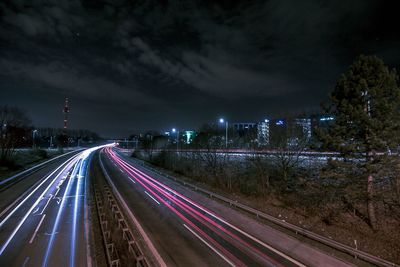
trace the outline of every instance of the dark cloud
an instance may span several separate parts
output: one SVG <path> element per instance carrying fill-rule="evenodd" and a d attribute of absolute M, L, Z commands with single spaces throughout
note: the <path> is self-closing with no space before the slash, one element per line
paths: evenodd
<path fill-rule="evenodd" d="M 231 120 L 258 120 L 264 117 L 307 110 L 315 110 L 326 97 L 340 74 L 360 53 L 379 55 L 394 68 L 399 66 L 399 37 L 396 30 L 394 1 L 360 0 L 342 2 L 310 0 L 302 1 L 277 0 L 261 1 L 141 1 L 19 0 L 0 2 L 0 69 L 1 103 L 27 106 L 35 123 L 42 125 L 59 126 L 61 113 L 56 116 L 65 96 L 71 97 L 71 122 L 74 127 L 94 129 L 105 135 L 125 135 L 135 130 L 168 128 L 174 126 L 193 127 L 222 115 L 228 116 Z"/>

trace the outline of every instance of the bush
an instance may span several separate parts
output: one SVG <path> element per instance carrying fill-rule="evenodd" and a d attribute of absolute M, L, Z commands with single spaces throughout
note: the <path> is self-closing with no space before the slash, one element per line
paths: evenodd
<path fill-rule="evenodd" d="M 41 149 L 37 149 L 32 151 L 33 156 L 35 156 L 41 159 L 45 159 L 48 158 L 48 155 L 46 150 Z"/>
<path fill-rule="evenodd" d="M 131 157 L 135 158 L 140 159 L 141 159 L 141 151 L 138 149 L 136 149 L 132 152 Z"/>

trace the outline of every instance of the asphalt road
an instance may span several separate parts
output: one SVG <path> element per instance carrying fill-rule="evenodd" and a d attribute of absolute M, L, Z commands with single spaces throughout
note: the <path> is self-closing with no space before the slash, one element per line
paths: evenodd
<path fill-rule="evenodd" d="M 150 237 L 162 257 L 169 266 L 313 266 L 347 266 L 344 262 L 323 253 L 288 236 L 258 222 L 228 207 L 201 195 L 148 170 L 110 148 L 106 148 L 101 158 L 117 189 L 121 194 Z"/>
<path fill-rule="evenodd" d="M 24 177 L 17 182 L 2 189 L 0 203 L 1 210 L 0 223 L 0 266 L 85 266 L 87 262 L 87 256 L 84 219 L 84 194 L 86 171 L 93 149 L 89 149 L 78 153 L 74 153 L 47 165 L 38 171 Z"/>

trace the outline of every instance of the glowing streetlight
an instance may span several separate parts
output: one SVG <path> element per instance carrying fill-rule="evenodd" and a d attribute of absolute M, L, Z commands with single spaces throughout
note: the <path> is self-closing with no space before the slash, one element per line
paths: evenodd
<path fill-rule="evenodd" d="M 172 128 L 172 131 L 173 133 L 177 133 L 176 138 L 176 148 L 178 154 L 179 137 L 179 130 L 175 129 L 177 128 Z"/>
<path fill-rule="evenodd" d="M 226 121 L 222 118 L 220 118 L 219 121 L 222 125 L 225 121 L 225 147 L 227 150 L 228 142 L 228 121 Z"/>

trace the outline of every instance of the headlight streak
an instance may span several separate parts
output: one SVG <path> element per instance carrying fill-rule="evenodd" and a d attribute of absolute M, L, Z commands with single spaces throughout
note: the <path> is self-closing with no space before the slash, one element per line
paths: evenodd
<path fill-rule="evenodd" d="M 48 262 L 50 254 L 52 250 L 56 232 L 57 231 L 62 212 L 63 212 L 65 204 L 65 202 L 67 198 L 66 197 L 69 193 L 71 184 L 75 177 L 77 172 L 78 166 L 81 162 L 81 159 L 79 158 L 77 163 L 74 166 L 73 170 L 71 174 L 61 202 L 57 213 L 55 222 L 53 226 L 53 229 L 50 235 L 50 239 L 48 243 L 46 251 L 42 265 L 44 267 L 48 265 Z M 71 238 L 75 238 L 74 236 Z"/>
<path fill-rule="evenodd" d="M 147 183 L 158 191 L 158 192 L 187 213 L 203 225 L 205 226 L 227 242 L 229 242 L 228 238 L 220 232 L 215 230 L 217 228 L 227 234 L 231 237 L 238 241 L 247 248 L 250 248 L 257 252 L 264 258 L 268 258 L 267 256 L 246 242 L 242 240 L 237 236 L 203 215 L 181 201 L 172 196 L 168 193 L 162 191 L 162 189 L 153 183 L 148 181 L 145 181 Z M 239 265 L 241 265 L 239 260 L 236 258 L 231 260 L 235 261 Z M 271 259 L 268 261 L 273 261 L 276 266 L 280 266 L 280 264 Z M 136 173 L 134 173 L 142 179 L 144 180 L 146 179 L 142 177 Z M 153 195 L 159 196 L 152 191 Z M 169 205 L 170 205 L 169 201 L 165 201 Z M 233 245 L 238 248 L 236 244 Z M 133 177 L 134 174 L 130 173 Z M 203 234 L 207 235 L 206 233 Z"/>
<path fill-rule="evenodd" d="M 24 212 L 23 216 L 18 222 L 16 226 L 3 244 L 1 244 L 0 253 L 1 257 L 18 232 L 24 224 L 30 215 L 33 215 L 32 211 L 38 208 L 41 201 L 46 194 L 51 193 L 52 188 L 58 192 L 63 181 L 57 182 L 64 177 L 67 173 L 71 173 L 71 175 L 62 198 L 60 198 L 61 203 L 55 207 L 58 207 L 56 218 L 50 235 L 50 239 L 47 247 L 42 266 L 48 265 L 48 262 L 53 245 L 62 215 L 67 208 L 65 202 L 72 187 L 72 185 L 76 180 L 75 200 L 73 207 L 73 217 L 71 243 L 70 266 L 75 266 L 76 242 L 77 223 L 79 210 L 81 206 L 79 202 L 81 198 L 82 184 L 83 179 L 87 170 L 88 159 L 95 150 L 112 145 L 99 146 L 82 151 L 68 159 L 57 167 L 57 168 L 44 178 L 37 184 L 28 189 L 31 191 L 12 209 L 0 223 L 0 230 L 15 213 L 23 207 L 26 209 L 24 205 L 27 201 L 31 199 L 38 190 L 40 190 L 40 195 L 36 198 L 32 206 L 28 206 L 27 212 Z M 48 205 L 47 203 L 40 214 L 41 215 Z M 42 223 L 45 216 L 44 215 L 38 226 Z M 34 232 L 33 238 L 37 232 Z M 44 186 L 47 181 L 48 185 Z M 73 169 L 72 173 L 69 169 Z M 30 241 L 34 241 L 32 237 Z"/>
<path fill-rule="evenodd" d="M 70 260 L 69 265 L 71 267 L 75 266 L 76 244 L 76 240 L 77 218 L 79 201 L 80 197 L 79 194 L 81 186 L 82 181 L 85 176 L 83 175 L 86 171 L 87 164 L 87 160 L 92 153 L 96 150 L 109 145 L 99 146 L 93 148 L 87 149 L 80 153 L 76 164 L 72 172 L 62 199 L 57 215 L 46 251 L 43 264 L 42 265 L 43 267 L 47 266 L 48 262 L 55 238 L 55 234 L 58 228 L 61 216 L 63 212 L 65 205 L 66 197 L 69 193 L 71 189 L 71 184 L 76 180 L 76 187 L 73 212 L 72 233 L 71 239 Z"/>
<path fill-rule="evenodd" d="M 82 151 L 81 161 L 81 165 L 80 163 L 78 174 L 77 174 L 75 179 L 77 182 L 74 205 L 73 218 L 72 231 L 71 248 L 70 261 L 70 265 L 71 267 L 75 266 L 76 246 L 76 240 L 77 220 L 78 214 L 80 207 L 79 205 L 81 197 L 80 196 L 81 188 L 82 184 L 86 179 L 85 175 L 87 171 L 87 167 L 89 159 L 93 152 L 98 149 L 103 147 L 104 146 L 99 146 L 94 148 L 88 149 L 83 152 Z"/>
<path fill-rule="evenodd" d="M 77 157 L 78 156 L 74 156 L 74 157 L 68 160 L 62 164 L 54 171 L 41 183 L 36 187 L 34 191 L 27 196 L 13 211 L 4 219 L 0 225 L 1 226 L 8 220 L 15 211 L 19 209 L 24 202 L 46 181 L 57 171 L 65 165 L 66 165 L 62 170 L 52 181 L 45 189 L 42 193 L 37 199 L 28 211 L 20 221 L 17 225 L 17 226 L 13 231 L 6 241 L 2 246 L 0 250 L 0 256 L 1 256 L 13 238 L 32 211 L 38 204 L 48 190 L 65 170 L 69 168 L 71 164 Z"/>
<path fill-rule="evenodd" d="M 242 239 L 214 221 L 206 217 L 202 214 L 186 204 L 180 200 L 163 191 L 166 190 L 177 196 L 182 199 L 204 212 L 223 223 L 242 234 L 248 238 L 261 245 L 271 250 L 289 261 L 299 266 L 303 266 L 305 265 L 266 244 L 260 240 L 254 237 L 240 229 L 234 226 L 216 215 L 204 207 L 194 202 L 172 189 L 137 169 L 131 166 L 118 157 L 112 150 L 108 148 L 107 151 L 114 161 L 128 169 L 132 172 L 126 171 L 133 176 L 132 173 L 137 176 L 145 182 L 148 183 L 159 191 L 163 195 L 167 198 L 176 203 L 177 205 L 199 221 L 202 219 L 225 233 L 239 242 L 246 247 L 250 248 L 265 259 L 276 265 L 280 265 L 276 261 Z M 154 183 L 164 188 L 164 190 L 157 186 Z M 137 177 L 133 177 L 139 182 Z M 221 236 L 220 233 L 216 232 L 218 234 Z M 203 221 L 201 222 L 205 225 Z M 147 181 L 149 180 L 153 182 Z M 208 225 L 205 226 L 209 227 Z"/>
<path fill-rule="evenodd" d="M 187 218 L 170 204 L 162 198 L 146 185 L 141 181 L 142 180 L 132 176 L 131 178 L 132 180 L 132 177 L 139 183 L 160 202 L 164 204 L 166 206 L 189 226 L 193 229 L 202 237 L 212 244 L 215 247 L 223 254 L 233 262 L 235 266 L 246 266 L 245 264 L 238 259 L 231 253 L 222 246 L 196 225 Z M 128 172 L 130 171 L 125 167 L 125 166 L 119 165 Z"/>

